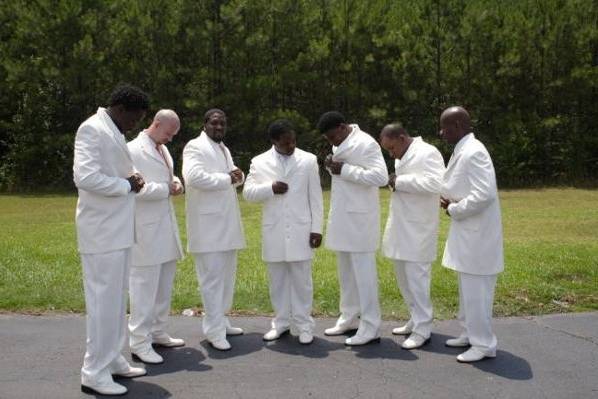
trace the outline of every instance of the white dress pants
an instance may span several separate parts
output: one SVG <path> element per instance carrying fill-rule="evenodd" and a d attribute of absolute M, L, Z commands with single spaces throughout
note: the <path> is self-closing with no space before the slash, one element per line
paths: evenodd
<path fill-rule="evenodd" d="M 359 321 L 357 336 L 369 339 L 378 338 L 381 321 L 381 315 L 378 296 L 378 285 L 375 252 L 337 252 L 338 271 L 340 287 L 340 308 L 341 314 L 336 323 L 337 328 L 352 328 Z"/>
<path fill-rule="evenodd" d="M 433 310 L 430 295 L 430 279 L 431 263 L 427 262 L 414 262 L 398 260 L 394 260 L 396 276 L 399 287 L 404 300 L 408 307 L 410 314 L 410 319 L 407 324 L 416 333 L 425 338 L 430 337 L 433 320 Z"/>
<path fill-rule="evenodd" d="M 196 264 L 196 270 L 205 314 L 202 321 L 203 333 L 208 340 L 212 342 L 226 338 L 226 327 L 230 327 L 230 323 L 226 315 L 230 310 L 232 305 L 237 264 L 237 250 L 231 250 L 229 251 L 202 253 L 194 253 Z"/>
<path fill-rule="evenodd" d="M 465 330 L 461 333 L 461 337 L 467 337 L 472 347 L 475 347 L 484 353 L 491 354 L 495 354 L 497 346 L 497 339 L 493 332 L 491 324 L 494 292 L 497 279 L 497 275 L 476 275 L 459 272 L 459 293 L 460 297 L 458 319 Z"/>
<path fill-rule="evenodd" d="M 126 307 L 131 248 L 97 254 L 81 254 L 83 269 L 83 277 L 87 316 L 86 321 L 86 351 L 81 372 L 82 383 L 87 385 L 104 384 L 113 381 L 111 373 L 127 369 L 129 364 L 121 354 L 126 338 Z"/>
<path fill-rule="evenodd" d="M 129 330 L 129 343 L 132 352 L 142 352 L 150 348 L 152 343 L 152 337 L 164 337 L 169 315 L 171 299 L 171 294 L 176 268 L 176 260 L 150 266 L 132 266 L 129 281 L 130 307 Z"/>
<path fill-rule="evenodd" d="M 294 262 L 269 262 L 268 266 L 270 281 L 269 287 L 271 302 L 275 312 L 275 316 L 272 320 L 271 324 L 272 328 L 282 331 L 290 328 L 292 335 L 298 335 L 303 332 L 312 333 L 314 326 L 314 321 L 311 315 L 313 295 L 313 288 L 311 270 L 311 260 Z"/>

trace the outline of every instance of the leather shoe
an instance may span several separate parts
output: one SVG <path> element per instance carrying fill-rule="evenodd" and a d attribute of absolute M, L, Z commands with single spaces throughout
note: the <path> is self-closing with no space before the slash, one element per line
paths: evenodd
<path fill-rule="evenodd" d="M 307 345 L 312 343 L 313 341 L 313 335 L 310 333 L 306 332 L 302 332 L 299 336 L 299 340 L 300 344 Z"/>
<path fill-rule="evenodd" d="M 112 376 L 114 377 L 127 378 L 133 378 L 143 376 L 147 374 L 147 370 L 145 368 L 137 367 L 133 367 L 129 365 L 127 369 L 112 372 Z"/>
<path fill-rule="evenodd" d="M 395 328 L 392 330 L 392 334 L 397 335 L 408 335 L 412 333 L 412 329 L 410 325 L 407 324 L 403 325 L 403 326 Z"/>
<path fill-rule="evenodd" d="M 150 347 L 145 350 L 138 351 L 136 352 L 132 352 L 132 358 L 143 362 L 149 364 L 160 364 L 164 362 L 164 359 Z"/>
<path fill-rule="evenodd" d="M 185 345 L 185 341 L 183 339 L 170 337 L 169 335 L 165 335 L 167 336 L 160 337 L 156 337 L 152 339 L 152 343 L 157 346 L 168 347 L 180 347 Z"/>
<path fill-rule="evenodd" d="M 342 335 L 350 331 L 355 330 L 357 329 L 353 327 L 343 327 L 335 326 L 330 328 L 325 329 L 324 334 L 328 336 L 333 336 Z"/>
<path fill-rule="evenodd" d="M 477 348 L 473 347 L 465 352 L 457 356 L 457 362 L 468 363 L 479 361 L 487 357 L 492 358 L 496 357 L 496 352 L 494 351 L 485 352 Z"/>
<path fill-rule="evenodd" d="M 264 333 L 263 340 L 266 341 L 272 341 L 277 339 L 284 334 L 288 333 L 289 329 L 282 330 L 278 330 L 274 328 L 270 330 L 265 334 Z"/>
<path fill-rule="evenodd" d="M 244 332 L 242 328 L 238 327 L 226 327 L 226 335 L 231 336 L 235 336 L 242 335 Z"/>
<path fill-rule="evenodd" d="M 350 346 L 360 346 L 365 345 L 371 343 L 379 343 L 380 341 L 380 337 L 368 338 L 355 335 L 355 336 L 346 339 L 345 341 L 345 345 Z"/>
<path fill-rule="evenodd" d="M 450 339 L 449 339 L 445 342 L 445 346 L 452 347 L 466 347 L 470 345 L 468 337 L 464 336 L 459 336 L 461 337 Z"/>
<path fill-rule="evenodd" d="M 97 394 L 111 396 L 116 396 L 125 395 L 128 391 L 126 387 L 122 385 L 115 382 L 111 382 L 109 383 L 100 385 L 88 384 L 81 384 L 81 391 L 88 394 Z"/>
<path fill-rule="evenodd" d="M 225 339 L 221 339 L 213 341 L 209 341 L 212 347 L 218 350 L 223 351 L 227 351 L 231 349 L 231 346 L 229 342 Z"/>
<path fill-rule="evenodd" d="M 401 345 L 402 348 L 408 350 L 415 349 L 420 347 L 426 344 L 430 341 L 430 337 L 426 338 L 416 333 L 412 333 Z"/>

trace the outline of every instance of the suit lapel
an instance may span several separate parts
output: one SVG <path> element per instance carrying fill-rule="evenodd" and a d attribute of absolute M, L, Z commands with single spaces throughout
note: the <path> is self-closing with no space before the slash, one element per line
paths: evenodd
<path fill-rule="evenodd" d="M 108 114 L 105 108 L 100 107 L 97 112 L 105 126 L 109 135 L 112 139 L 117 145 L 124 153 L 127 158 L 132 161 L 124 136 L 119 130 Z"/>

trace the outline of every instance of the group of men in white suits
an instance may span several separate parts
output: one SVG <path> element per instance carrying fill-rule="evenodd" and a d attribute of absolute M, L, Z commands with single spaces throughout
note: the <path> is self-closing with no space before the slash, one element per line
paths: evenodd
<path fill-rule="evenodd" d="M 149 106 L 147 95 L 133 86 L 122 86 L 113 91 L 108 108 L 101 108 L 79 127 L 75 141 L 74 180 L 79 192 L 76 219 L 79 249 L 83 266 L 87 319 L 87 348 L 81 373 L 83 391 L 108 395 L 124 394 L 128 390 L 112 378 L 144 376 L 147 370 L 131 366 L 120 353 L 126 340 L 126 293 L 130 291 L 129 345 L 134 358 L 152 364 L 164 362 L 151 345 L 184 346 L 184 340 L 171 337 L 166 330 L 176 263 L 183 255 L 171 197 L 186 193 L 187 249 L 194 257 L 205 314 L 202 321 L 203 334 L 216 350 L 230 350 L 227 336 L 244 334 L 241 328 L 232 326 L 226 315 L 232 307 L 238 251 L 246 246 L 236 190 L 242 184 L 245 200 L 263 203 L 262 224 L 262 255 L 270 276 L 270 296 L 275 314 L 264 340 L 271 341 L 290 331 L 304 345 L 313 341 L 311 264 L 315 249 L 322 244 L 323 204 L 317 157 L 296 147 L 296 130 L 288 120 L 275 120 L 267 130 L 273 147 L 252 159 L 248 179 L 236 165 L 223 141 L 228 123 L 224 111 L 212 108 L 205 113 L 202 134 L 187 143 L 183 153 L 184 186 L 174 172 L 173 161 L 165 145 L 179 132 L 180 120 L 173 110 L 159 110 L 149 127 L 127 145 L 123 135 L 141 120 Z M 407 323 L 392 333 L 410 336 L 401 344 L 406 350 L 422 346 L 430 339 L 433 316 L 430 298 L 430 271 L 436 252 L 440 203 L 452 220 L 442 265 L 459 272 L 459 318 L 465 330 L 458 338 L 446 341 L 449 346 L 472 346 L 456 359 L 467 363 L 496 355 L 496 338 L 491 330 L 492 305 L 496 276 L 503 268 L 500 214 L 493 165 L 485 148 L 471 133 L 469 114 L 461 107 L 451 107 L 441 115 L 441 135 L 456 148 L 446 170 L 439 151 L 397 124 L 387 125 L 381 132 L 380 143 L 395 160 L 395 172 L 389 177 L 379 143 L 356 125 L 348 124 L 342 114 L 334 111 L 323 114 L 316 126 L 333 148 L 323 164 L 332 177 L 331 202 L 325 246 L 336 252 L 340 287 L 340 315 L 334 326 L 325 330 L 325 335 L 340 335 L 357 330 L 345 340 L 346 346 L 363 345 L 379 340 L 381 320 L 375 255 L 380 239 L 379 187 L 388 185 L 392 191 L 390 212 L 383 239 L 383 254 L 394 261 L 398 284 L 411 316 Z"/>

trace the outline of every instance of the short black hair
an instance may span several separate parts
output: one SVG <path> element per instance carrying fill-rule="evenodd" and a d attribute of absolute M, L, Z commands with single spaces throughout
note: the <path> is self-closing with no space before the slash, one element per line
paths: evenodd
<path fill-rule="evenodd" d="M 112 107 L 122 105 L 126 111 L 130 111 L 145 110 L 146 112 L 149 108 L 149 96 L 142 90 L 137 87 L 127 84 L 120 84 L 112 91 L 109 101 L 109 106 Z"/>
<path fill-rule="evenodd" d="M 294 126 L 289 120 L 285 119 L 278 119 L 271 123 L 268 128 L 268 134 L 270 139 L 274 141 L 278 141 L 283 134 L 290 132 L 294 132 L 295 130 Z"/>
<path fill-rule="evenodd" d="M 222 114 L 226 119 L 226 115 L 224 111 L 218 108 L 210 108 L 204 115 L 204 123 L 207 123 L 211 116 L 217 113 Z"/>
<path fill-rule="evenodd" d="M 330 111 L 321 115 L 316 127 L 321 133 L 325 133 L 331 129 L 335 128 L 342 124 L 346 124 L 345 118 L 340 112 L 336 111 Z"/>
<path fill-rule="evenodd" d="M 396 139 L 403 135 L 409 136 L 409 134 L 400 122 L 394 122 L 385 126 L 382 131 L 380 137 L 386 136 L 393 139 Z"/>

